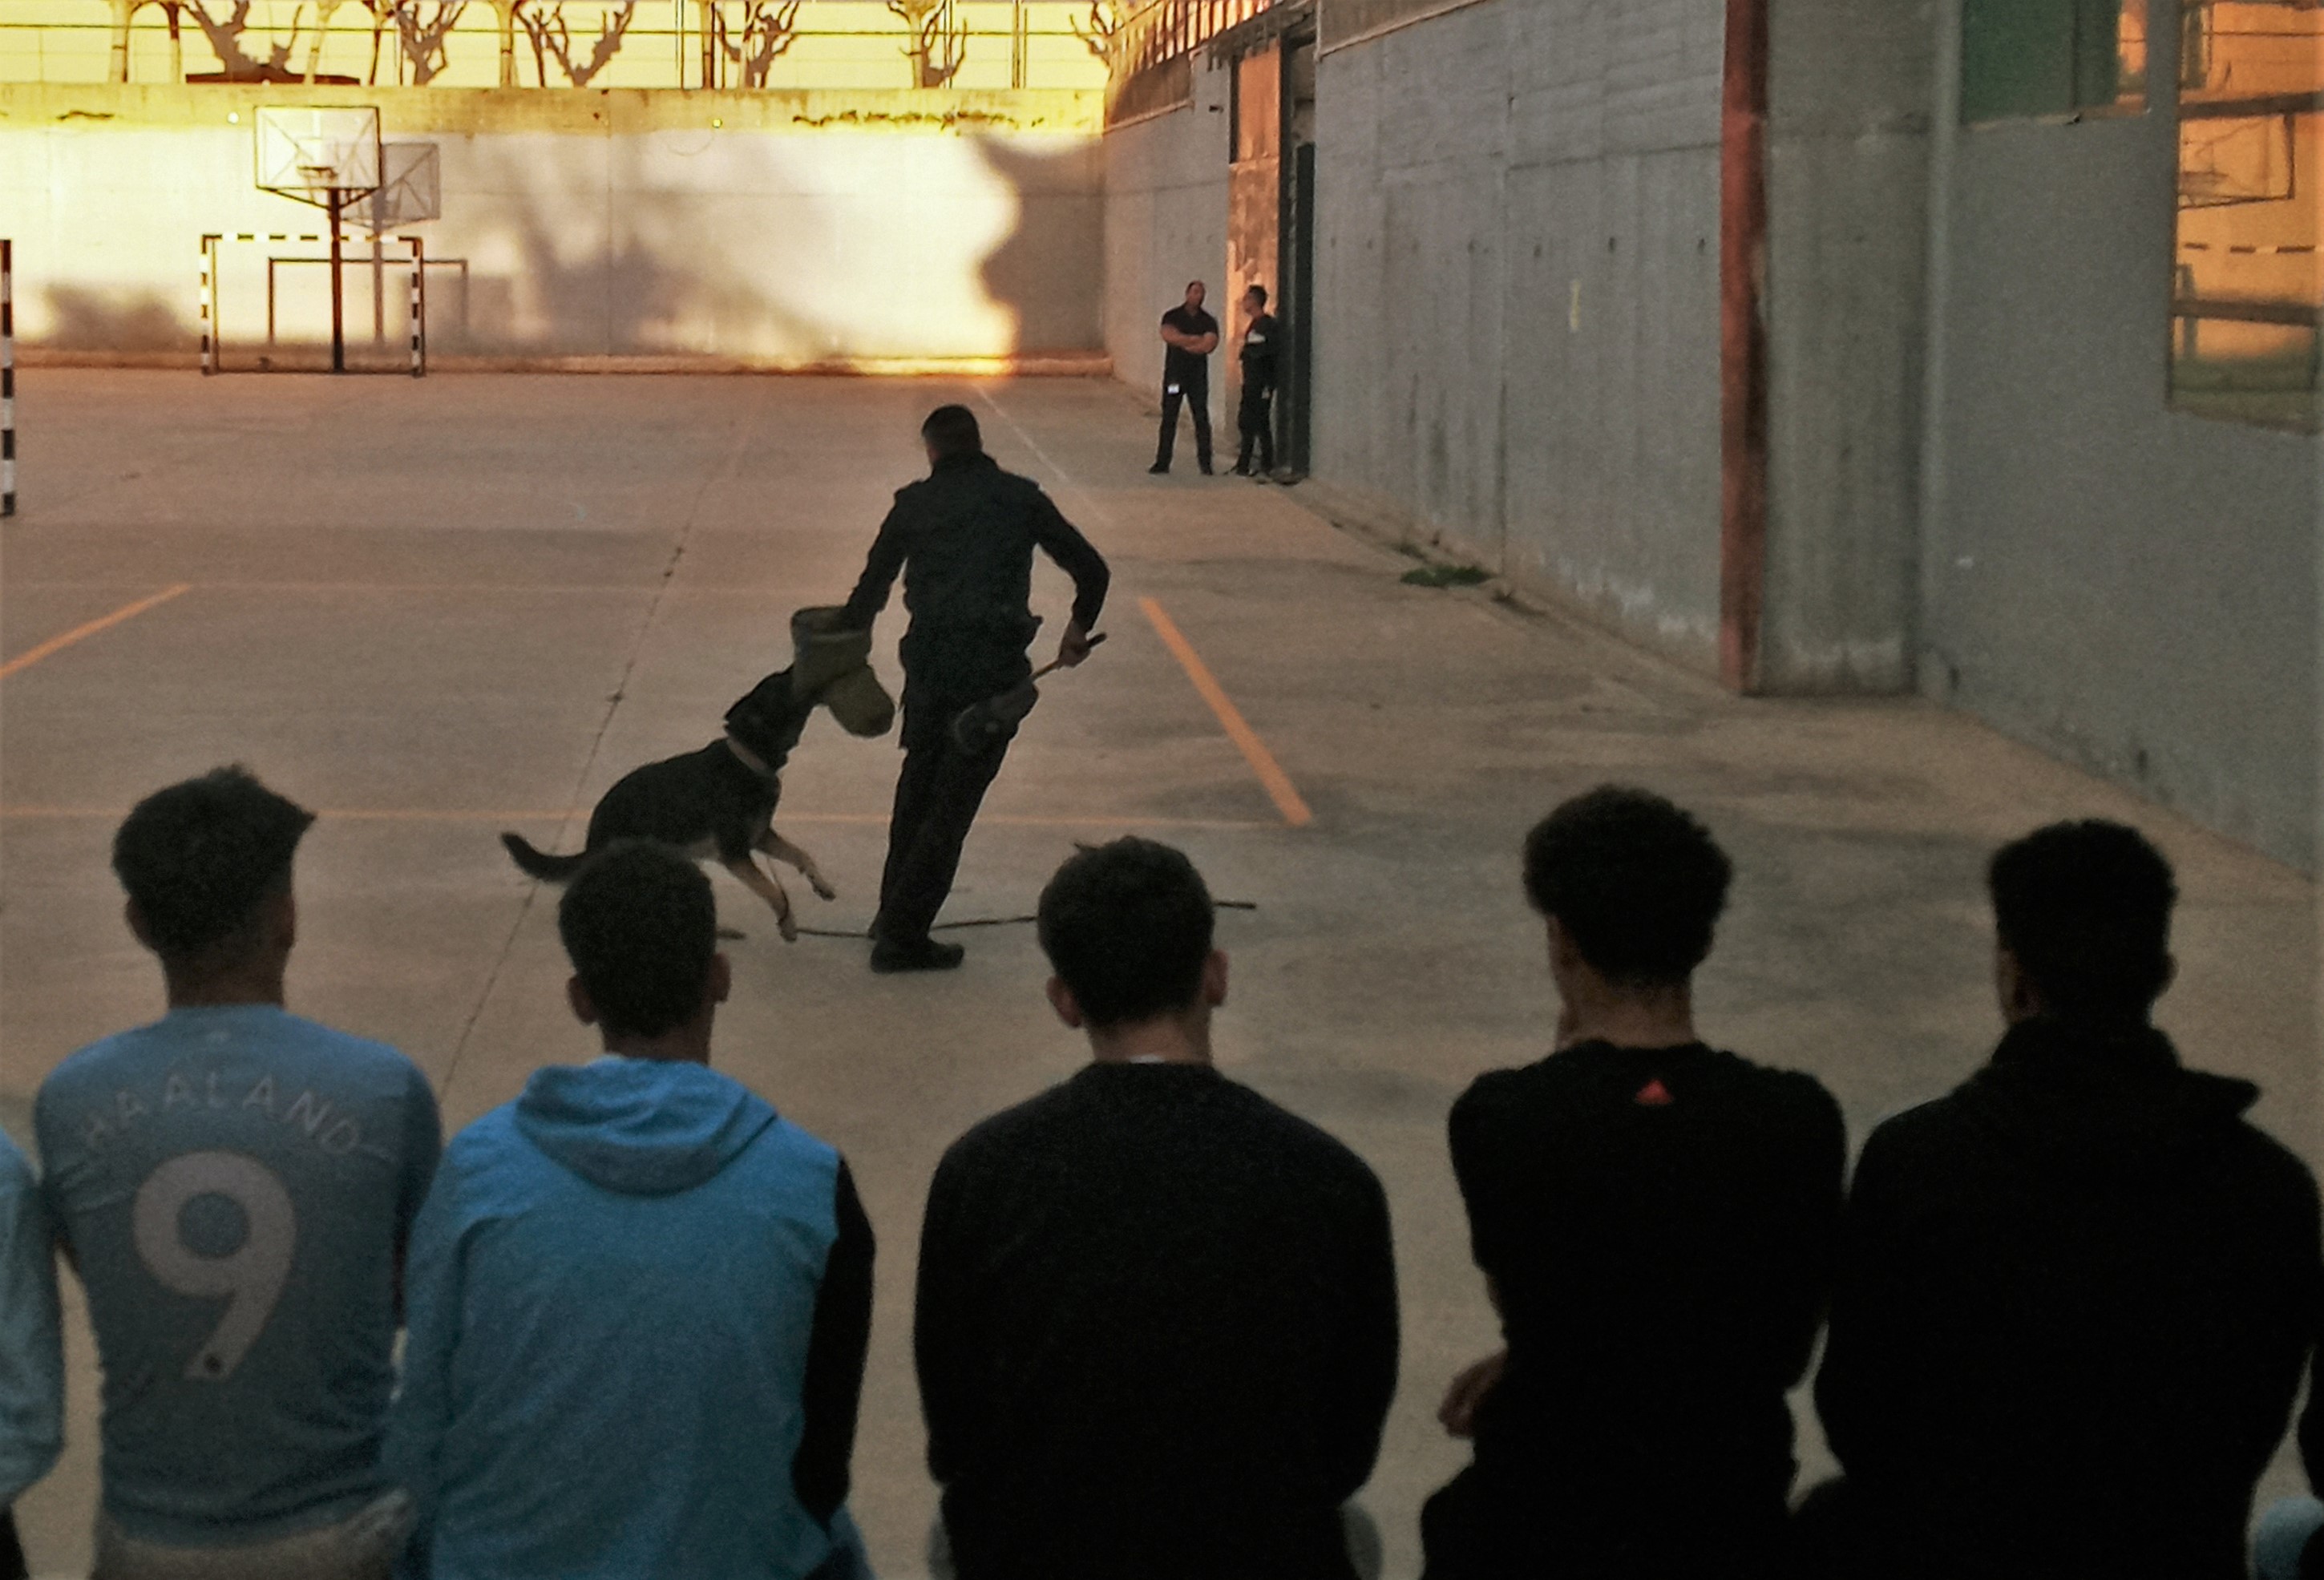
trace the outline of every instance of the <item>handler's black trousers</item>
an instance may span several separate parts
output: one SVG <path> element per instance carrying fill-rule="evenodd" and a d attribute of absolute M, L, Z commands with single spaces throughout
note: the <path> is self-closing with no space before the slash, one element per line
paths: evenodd
<path fill-rule="evenodd" d="M 24 1580 L 28 1573 L 25 1557 L 21 1546 L 12 1508 L 0 1510 L 0 1580 Z"/>
<path fill-rule="evenodd" d="M 1175 389 L 1165 386 L 1156 466 L 1167 467 L 1172 461 L 1182 402 L 1185 404 L 1192 417 L 1199 467 L 1207 472 L 1213 466 L 1213 439 L 1206 383 L 1188 383 Z"/>
<path fill-rule="evenodd" d="M 964 753 L 954 743 L 947 728 L 932 726 L 908 744 L 895 793 L 875 938 L 907 946 L 925 941 L 954 882 L 964 843 L 985 793 L 999 772 L 1015 731 L 978 753 Z"/>
<path fill-rule="evenodd" d="M 1259 453 L 1259 472 L 1265 474 L 1274 471 L 1274 439 L 1272 430 L 1271 403 L 1272 392 L 1263 387 L 1256 390 L 1246 387 L 1239 403 L 1238 417 L 1240 445 L 1236 471 L 1246 474 L 1251 469 L 1254 444 Z"/>

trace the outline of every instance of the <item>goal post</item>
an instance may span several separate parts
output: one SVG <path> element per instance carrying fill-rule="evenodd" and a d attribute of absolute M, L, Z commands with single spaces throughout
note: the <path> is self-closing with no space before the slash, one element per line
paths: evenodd
<path fill-rule="evenodd" d="M 200 241 L 198 312 L 201 331 L 201 368 L 205 375 L 240 372 L 346 372 L 425 375 L 428 363 L 426 257 L 423 239 L 413 236 L 330 236 L 319 232 L 205 233 Z M 346 332 L 346 277 L 349 271 L 362 271 L 374 286 L 374 334 L 350 341 Z"/>

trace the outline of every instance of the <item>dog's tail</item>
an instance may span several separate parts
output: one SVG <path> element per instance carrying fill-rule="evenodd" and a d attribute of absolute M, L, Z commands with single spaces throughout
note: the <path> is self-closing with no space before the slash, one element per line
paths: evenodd
<path fill-rule="evenodd" d="M 572 878 L 587 859 L 587 852 L 559 855 L 542 853 L 516 833 L 503 831 L 500 840 L 517 865 L 531 878 L 550 882 L 563 882 Z"/>

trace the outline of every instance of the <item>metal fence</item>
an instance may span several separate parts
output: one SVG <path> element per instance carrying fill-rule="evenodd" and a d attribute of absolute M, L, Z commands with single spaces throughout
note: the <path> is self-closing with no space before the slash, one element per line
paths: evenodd
<path fill-rule="evenodd" d="M 1093 89 L 1105 86 L 1115 33 L 1113 0 L 140 0 L 124 27 L 106 0 L 8 0 L 0 17 L 0 83 L 299 82 L 479 88 L 547 88 Z M 1206 5 L 1251 5 L 1254 0 L 1204 0 Z"/>
<path fill-rule="evenodd" d="M 1192 52 L 1218 35 L 1269 10 L 1275 0 L 1151 0 L 1124 17 L 1109 33 L 1106 48 L 1114 80 L 1120 84 L 1155 66 Z"/>

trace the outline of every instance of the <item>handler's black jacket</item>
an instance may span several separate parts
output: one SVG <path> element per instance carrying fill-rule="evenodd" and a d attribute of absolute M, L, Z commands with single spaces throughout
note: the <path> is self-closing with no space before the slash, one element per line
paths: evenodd
<path fill-rule="evenodd" d="M 899 490 L 846 607 L 848 624 L 868 627 L 884 606 L 899 569 L 911 624 L 900 648 L 905 670 L 905 738 L 911 744 L 916 728 L 1015 685 L 1030 671 L 1025 654 L 1038 624 L 1028 609 L 1033 554 L 1037 546 L 1070 576 L 1076 587 L 1072 616 L 1085 631 L 1095 626 L 1111 581 L 1106 561 L 1033 481 L 1002 471 L 988 455 L 977 454 L 940 459 L 928 476 Z"/>
<path fill-rule="evenodd" d="M 1866 1513 L 1892 1546 L 1885 1574 L 1949 1580 L 2241 1580 L 2252 1491 L 2282 1437 L 2324 1298 L 2317 1190 L 2304 1165 L 2241 1117 L 2258 1093 L 2249 1083 L 2185 1070 L 2163 1034 L 2144 1028 L 2109 1035 L 2034 1021 L 2011 1030 L 1989 1064 L 1954 1093 L 1888 1121 L 1871 1135 L 1857 1169 L 1817 1402 L 1831 1442 Z"/>

